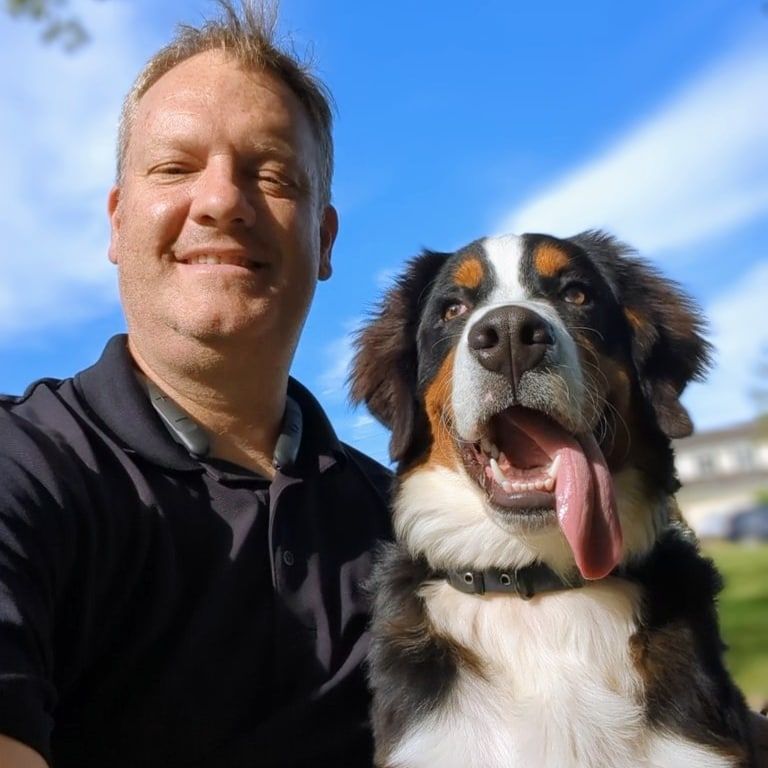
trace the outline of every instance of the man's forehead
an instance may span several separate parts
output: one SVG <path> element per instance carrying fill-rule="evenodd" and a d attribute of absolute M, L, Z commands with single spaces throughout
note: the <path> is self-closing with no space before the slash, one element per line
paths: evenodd
<path fill-rule="evenodd" d="M 268 70 L 247 68 L 235 58 L 220 51 L 206 51 L 188 58 L 174 66 L 155 80 L 139 98 L 138 109 L 143 110 L 182 107 L 186 104 L 202 105 L 208 102 L 232 101 L 231 112 L 243 107 L 242 90 L 252 89 L 259 93 L 261 99 L 269 100 L 271 109 L 296 114 L 303 113 L 303 108 L 295 95 L 284 81 Z"/>
<path fill-rule="evenodd" d="M 244 68 L 236 59 L 219 51 L 208 51 L 186 59 L 161 76 L 144 94 L 138 102 L 131 133 L 142 135 L 157 149 L 182 145 L 191 147 L 203 140 L 208 132 L 221 131 L 220 135 L 236 135 L 246 150 L 255 153 L 268 149 L 287 158 L 302 154 L 307 165 L 313 165 L 316 143 L 306 111 L 288 86 L 274 74 L 263 69 L 253 70 Z M 129 144 L 136 144 L 134 135 Z"/>

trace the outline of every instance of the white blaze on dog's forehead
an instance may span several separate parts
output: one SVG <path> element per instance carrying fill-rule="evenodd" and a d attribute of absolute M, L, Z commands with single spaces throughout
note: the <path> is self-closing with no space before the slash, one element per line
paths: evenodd
<path fill-rule="evenodd" d="M 532 301 L 526 291 L 521 279 L 523 255 L 523 238 L 512 233 L 504 236 L 485 238 L 482 242 L 482 246 L 494 272 L 493 287 L 487 298 L 475 311 L 464 332 L 464 340 L 474 324 L 492 310 L 509 305 L 522 306 L 533 310 L 553 324 L 562 324 L 559 317 L 550 304 L 544 301 Z"/>
<path fill-rule="evenodd" d="M 510 234 L 502 236 L 484 239 L 481 244 L 495 273 L 495 286 L 490 299 L 491 303 L 518 301 L 527 298 L 521 279 L 521 270 L 523 255 L 523 238 Z"/>
<path fill-rule="evenodd" d="M 455 428 L 463 440 L 473 441 L 478 438 L 482 421 L 487 417 L 486 404 L 503 385 L 498 376 L 485 370 L 470 349 L 468 341 L 470 333 L 483 318 L 495 309 L 521 307 L 532 311 L 548 323 L 554 340 L 550 353 L 551 370 L 541 376 L 541 386 L 550 386 L 553 395 L 561 389 L 558 382 L 563 384 L 568 394 L 567 402 L 560 403 L 560 411 L 567 424 L 579 425 L 584 395 L 584 381 L 577 346 L 561 317 L 551 302 L 543 298 L 534 298 L 526 292 L 522 279 L 522 267 L 524 255 L 524 238 L 513 235 L 483 239 L 482 246 L 493 272 L 492 278 L 493 286 L 487 298 L 475 307 L 464 326 L 454 361 L 452 397 Z"/>

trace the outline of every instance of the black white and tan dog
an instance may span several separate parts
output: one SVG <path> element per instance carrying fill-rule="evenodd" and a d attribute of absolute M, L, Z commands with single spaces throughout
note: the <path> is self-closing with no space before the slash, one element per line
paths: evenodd
<path fill-rule="evenodd" d="M 567 240 L 534 234 L 481 239 L 454 253 L 426 252 L 411 261 L 357 340 L 351 390 L 392 432 L 390 451 L 399 468 L 393 512 L 397 540 L 383 551 L 374 579 L 373 647 L 370 662 L 377 767 L 386 768 L 719 768 L 754 765 L 745 702 L 725 669 L 715 603 L 721 579 L 675 510 L 676 478 L 670 439 L 691 433 L 691 422 L 679 398 L 686 384 L 704 373 L 709 353 L 699 312 L 678 287 L 605 233 L 587 232 Z"/>

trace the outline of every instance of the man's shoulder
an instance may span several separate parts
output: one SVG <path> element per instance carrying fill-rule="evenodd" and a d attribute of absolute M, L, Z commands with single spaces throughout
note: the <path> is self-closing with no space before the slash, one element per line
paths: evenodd
<path fill-rule="evenodd" d="M 303 384 L 291 377 L 288 388 L 288 394 L 298 402 L 304 416 L 305 430 L 312 435 L 315 448 L 321 452 L 326 450 L 330 453 L 341 451 L 354 469 L 363 475 L 385 499 L 389 499 L 393 475 L 391 471 L 379 462 L 350 445 L 339 440 L 327 415 L 318 400 Z"/>
<path fill-rule="evenodd" d="M 0 450 L 12 441 L 26 438 L 54 444 L 61 425 L 72 419 L 74 396 L 71 379 L 42 378 L 31 383 L 22 395 L 12 395 L 0 394 Z"/>
<path fill-rule="evenodd" d="M 108 344 L 99 361 L 90 367 L 67 378 L 46 377 L 35 380 L 19 395 L 0 394 L 0 455 L 8 455 L 7 446 L 18 448 L 19 444 L 35 443 L 43 453 L 54 458 L 64 455 L 74 458 L 80 455 L 89 457 L 96 444 L 110 438 L 110 432 L 103 424 L 83 387 L 86 382 L 107 402 L 117 401 L 120 391 L 125 389 L 123 381 L 125 377 L 108 358 L 107 352 L 111 349 L 114 358 L 122 337 L 114 337 Z M 94 372 L 100 377 L 93 384 Z"/>
<path fill-rule="evenodd" d="M 25 407 L 31 400 L 32 404 L 40 395 L 42 391 L 51 392 L 57 392 L 59 388 L 65 380 L 51 377 L 43 377 L 32 382 L 27 386 L 23 393 L 19 394 L 10 394 L 0 392 L 0 413 L 12 413 L 16 412 L 23 416 Z"/>
<path fill-rule="evenodd" d="M 53 480 L 66 478 L 72 470 L 73 453 L 60 426 L 73 418 L 71 409 L 59 393 L 62 380 L 42 379 L 31 384 L 23 394 L 16 396 L 0 395 L 0 482 L 7 484 L 14 475 L 34 477 L 42 481 L 46 478 Z"/>
<path fill-rule="evenodd" d="M 390 483 L 394 476 L 393 472 L 388 468 L 375 459 L 350 445 L 346 443 L 342 443 L 344 449 L 347 454 L 358 466 L 365 473 Z"/>
<path fill-rule="evenodd" d="M 59 398 L 58 390 L 63 380 L 48 378 L 42 378 L 31 383 L 22 394 L 17 395 L 0 393 L 0 433 L 4 438 L 24 434 L 46 433 L 48 424 L 53 414 L 64 406 L 58 404 Z M 5 441 L 1 440 L 0 449 Z"/>
<path fill-rule="evenodd" d="M 342 443 L 344 451 L 348 459 L 373 486 L 384 501 L 388 504 L 392 489 L 392 485 L 394 476 L 392 471 L 371 457 L 346 443 Z"/>

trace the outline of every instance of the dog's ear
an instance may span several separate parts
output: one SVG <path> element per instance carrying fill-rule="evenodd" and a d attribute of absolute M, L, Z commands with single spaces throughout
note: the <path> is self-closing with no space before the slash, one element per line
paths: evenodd
<path fill-rule="evenodd" d="M 711 361 L 712 346 L 704 338 L 706 323 L 694 301 L 683 292 L 677 283 L 664 277 L 653 267 L 635 256 L 633 250 L 603 232 L 589 231 L 571 239 L 588 252 L 611 284 L 624 311 L 631 333 L 631 355 L 643 394 L 654 411 L 659 427 L 670 439 L 691 435 L 693 427 L 689 414 L 680 401 L 681 394 L 690 381 L 703 379 Z"/>
<path fill-rule="evenodd" d="M 426 415 L 417 398 L 417 332 L 422 308 L 428 297 L 430 286 L 449 254 L 426 251 L 409 262 L 404 273 L 396 279 L 394 286 L 389 290 L 368 323 L 357 334 L 354 342 L 355 352 L 350 377 L 350 398 L 355 405 L 364 402 L 375 417 L 391 430 L 390 453 L 392 461 L 400 461 L 407 457 L 417 436 L 427 429 Z"/>

